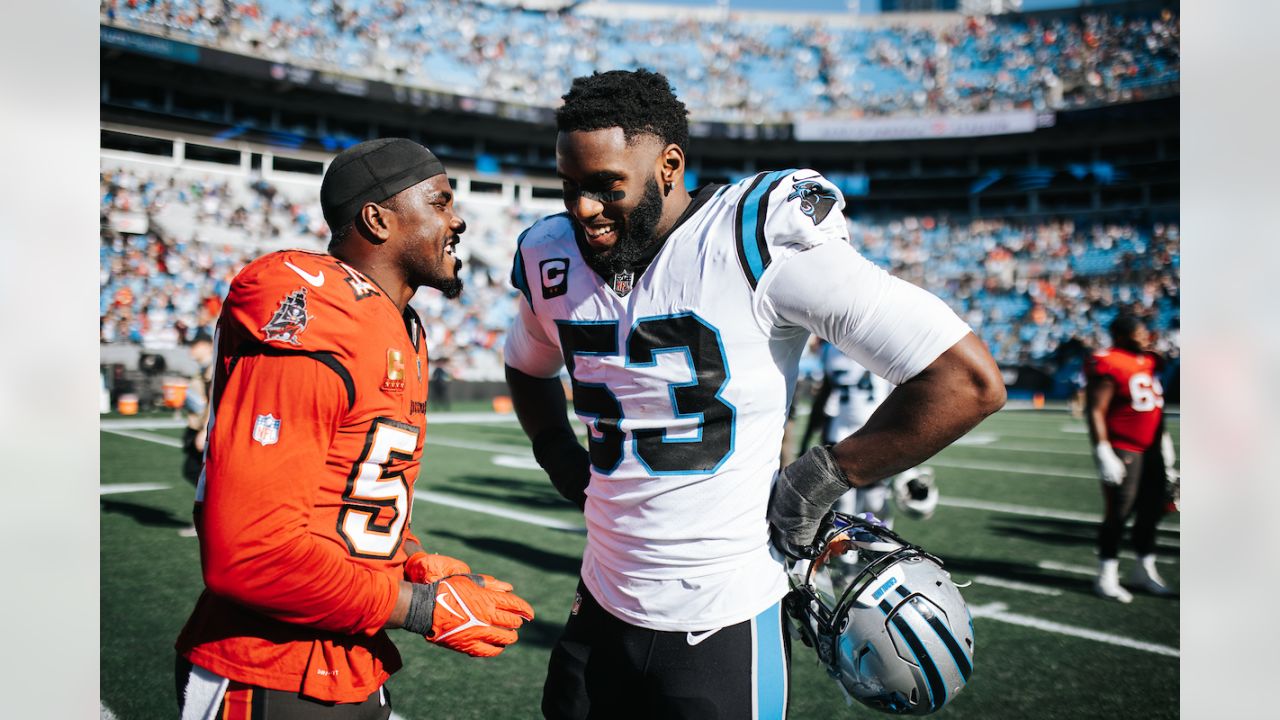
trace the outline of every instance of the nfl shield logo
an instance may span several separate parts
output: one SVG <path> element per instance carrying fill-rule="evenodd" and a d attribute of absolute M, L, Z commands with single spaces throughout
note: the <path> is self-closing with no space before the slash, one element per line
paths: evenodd
<path fill-rule="evenodd" d="M 254 440 L 264 446 L 278 443 L 281 420 L 275 417 L 271 414 L 257 416 L 253 428 L 252 436 Z"/>
<path fill-rule="evenodd" d="M 625 297 L 632 289 L 635 275 L 633 271 L 629 270 L 614 274 L 612 285 L 612 290 L 620 297 Z"/>

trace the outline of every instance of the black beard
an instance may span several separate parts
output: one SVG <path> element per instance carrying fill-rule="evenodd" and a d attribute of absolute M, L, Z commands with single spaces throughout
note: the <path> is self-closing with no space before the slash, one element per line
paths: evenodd
<path fill-rule="evenodd" d="M 442 283 L 436 287 L 440 290 L 446 299 L 455 299 L 460 296 L 464 288 L 464 284 L 462 278 L 456 278 Z"/>
<path fill-rule="evenodd" d="M 588 252 L 586 263 L 603 276 L 608 277 L 629 270 L 637 264 L 654 239 L 654 230 L 661 218 L 663 207 L 663 199 L 655 177 L 651 176 L 646 184 L 644 194 L 640 202 L 624 220 L 618 224 L 618 239 L 610 249 L 603 252 Z"/>
<path fill-rule="evenodd" d="M 459 275 L 463 266 L 462 261 L 455 258 L 454 278 L 446 280 L 443 279 L 431 278 L 417 284 L 434 288 L 440 291 L 446 299 L 454 299 L 460 296 L 464 287 L 464 283 L 462 279 Z"/>

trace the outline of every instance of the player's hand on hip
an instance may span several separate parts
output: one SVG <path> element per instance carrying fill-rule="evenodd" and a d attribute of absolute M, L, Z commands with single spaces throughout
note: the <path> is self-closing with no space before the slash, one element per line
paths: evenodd
<path fill-rule="evenodd" d="M 779 551 L 793 559 L 810 558 L 815 555 L 814 545 L 823 519 L 837 500 L 851 488 L 844 473 L 839 467 L 832 452 L 826 447 L 818 446 L 812 448 L 798 459 L 781 470 L 774 486 L 769 505 L 768 514 L 772 541 Z"/>
<path fill-rule="evenodd" d="M 450 575 L 468 574 L 472 571 L 466 562 L 449 556 L 428 553 L 420 551 L 410 556 L 404 565 L 404 577 L 412 583 L 431 583 Z"/>
<path fill-rule="evenodd" d="M 1127 472 L 1125 464 L 1116 453 L 1110 443 L 1100 442 L 1095 446 L 1094 451 L 1095 460 L 1101 481 L 1108 485 L 1118 486 L 1123 483 Z"/>
<path fill-rule="evenodd" d="M 495 657 L 518 639 L 516 630 L 527 620 L 533 620 L 534 612 L 530 605 L 511 591 L 512 586 L 487 575 L 471 574 L 448 575 L 428 584 L 415 584 L 409 612 L 403 627 L 423 635 L 427 641 L 466 654 L 479 657 Z"/>

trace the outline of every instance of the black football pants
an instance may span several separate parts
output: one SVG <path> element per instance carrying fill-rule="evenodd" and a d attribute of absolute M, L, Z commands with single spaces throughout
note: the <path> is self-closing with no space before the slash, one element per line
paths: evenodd
<path fill-rule="evenodd" d="M 786 713 L 790 652 L 784 617 L 779 602 L 750 620 L 716 630 L 689 633 L 651 630 L 631 625 L 604 611 L 580 581 L 571 615 L 552 653 L 542 701 L 543 716 L 556 720 L 750 720 L 782 720 Z"/>
<path fill-rule="evenodd" d="M 1163 515 L 1166 501 L 1166 480 L 1163 460 L 1158 441 L 1144 453 L 1116 449 L 1116 453 L 1126 465 L 1126 477 L 1120 486 L 1102 485 L 1105 504 L 1104 517 L 1098 533 L 1098 552 L 1100 559 L 1117 559 L 1125 522 L 1131 514 L 1136 513 L 1131 538 L 1135 552 L 1139 555 L 1153 554 L 1155 550 L 1156 527 Z"/>

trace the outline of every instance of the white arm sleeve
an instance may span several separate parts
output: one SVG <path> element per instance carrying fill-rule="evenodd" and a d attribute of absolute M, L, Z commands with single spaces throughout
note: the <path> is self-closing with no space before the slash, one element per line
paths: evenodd
<path fill-rule="evenodd" d="M 506 336 L 504 353 L 506 365 L 533 377 L 548 378 L 558 377 L 560 369 L 563 365 L 563 357 L 559 346 L 546 336 L 542 326 L 534 316 L 528 303 L 522 297 L 518 301 L 519 311 Z"/>
<path fill-rule="evenodd" d="M 893 276 L 861 256 L 851 245 L 843 242 L 824 242 L 784 260 L 764 289 L 761 308 L 779 326 L 800 326 L 838 346 L 844 353 L 896 386 L 916 375 L 971 331 L 968 325 L 941 300 L 925 290 Z"/>

